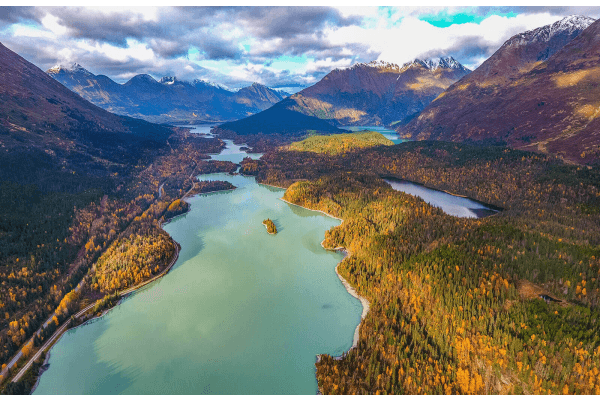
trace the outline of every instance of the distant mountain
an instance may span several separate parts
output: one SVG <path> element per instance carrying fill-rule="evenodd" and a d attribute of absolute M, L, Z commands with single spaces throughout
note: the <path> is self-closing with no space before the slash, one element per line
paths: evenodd
<path fill-rule="evenodd" d="M 250 86 L 239 90 L 236 94 L 236 101 L 239 103 L 246 104 L 247 106 L 264 110 L 272 106 L 287 97 L 289 97 L 287 93 L 269 88 L 263 85 L 256 83 L 254 83 Z"/>
<path fill-rule="evenodd" d="M 334 124 L 351 125 L 388 125 L 409 117 L 420 111 L 448 87 L 453 83 L 470 72 L 452 57 L 444 57 L 438 60 L 415 60 L 400 66 L 395 64 L 378 61 L 356 64 L 349 68 L 334 70 L 317 83 L 291 96 L 277 106 L 303 113 L 303 114 L 329 120 Z"/>
<path fill-rule="evenodd" d="M 257 83 L 249 87 L 233 92 L 222 86 L 201 80 L 181 81 L 172 76 L 166 76 L 157 81 L 149 75 L 144 74 L 135 76 L 122 86 L 103 75 L 95 75 L 76 63 L 69 67 L 55 66 L 47 71 L 49 75 L 93 103 L 114 113 L 145 119 L 154 122 L 165 122 L 224 121 L 236 119 L 251 115 L 267 108 L 286 97 L 288 95 Z"/>
<path fill-rule="evenodd" d="M 78 171 L 98 176 L 105 176 L 122 170 L 127 162 L 134 163 L 147 152 L 166 146 L 166 139 L 173 132 L 171 128 L 154 124 L 141 120 L 115 115 L 85 100 L 0 43 L 0 179 L 28 183 L 44 180 L 50 181 L 55 178 L 47 172 L 73 174 Z"/>
<path fill-rule="evenodd" d="M 305 115 L 299 112 L 280 107 L 278 102 L 278 104 L 266 110 L 248 117 L 235 121 L 222 124 L 217 127 L 221 131 L 228 131 L 233 132 L 238 135 L 275 134 L 286 136 L 299 136 L 307 133 L 313 131 L 320 133 L 338 133 L 349 132 L 338 128 L 326 121 L 315 117 Z"/>
<path fill-rule="evenodd" d="M 598 85 L 600 74 L 600 22 L 581 16 L 570 16 L 550 25 L 516 35 L 509 39 L 500 49 L 473 72 L 456 83 L 443 93 L 406 126 L 396 129 L 405 137 L 457 141 L 473 140 L 506 143 L 512 147 L 558 154 L 574 162 L 591 162 L 600 158 L 600 122 L 598 118 L 600 102 L 600 91 Z"/>

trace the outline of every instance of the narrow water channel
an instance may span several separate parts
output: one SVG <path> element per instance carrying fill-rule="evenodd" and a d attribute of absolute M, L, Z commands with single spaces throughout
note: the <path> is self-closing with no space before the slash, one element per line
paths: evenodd
<path fill-rule="evenodd" d="M 238 187 L 234 190 L 195 196 L 188 199 L 192 211 L 165 225 L 165 229 L 182 247 L 178 262 L 166 276 L 129 297 L 103 317 L 68 332 L 51 350 L 48 370 L 43 373 L 34 394 L 316 394 L 315 364 L 318 353 L 340 355 L 350 348 L 362 310 L 361 303 L 347 292 L 335 273 L 335 266 L 342 258 L 341 254 L 325 251 L 320 245 L 325 231 L 341 221 L 280 201 L 284 190 L 257 184 L 253 177 L 210 174 L 198 178 L 226 180 Z M 227 140 L 228 148 L 215 158 L 239 162 L 246 154 Z M 273 219 L 279 231 L 277 235 L 269 235 L 261 222 L 266 218 Z"/>

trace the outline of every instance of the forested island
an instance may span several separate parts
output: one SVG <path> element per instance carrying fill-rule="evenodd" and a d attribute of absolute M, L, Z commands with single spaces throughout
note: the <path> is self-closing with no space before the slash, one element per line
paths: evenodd
<path fill-rule="evenodd" d="M 264 220 L 263 221 L 263 226 L 264 224 L 266 228 L 268 233 L 271 234 L 277 234 L 277 228 L 273 221 L 270 219 L 266 219 Z"/>
<path fill-rule="evenodd" d="M 237 187 L 229 182 L 220 180 L 212 180 L 208 181 L 197 181 L 193 189 L 189 193 L 189 195 L 197 194 L 206 193 L 225 190 L 231 190 Z"/>

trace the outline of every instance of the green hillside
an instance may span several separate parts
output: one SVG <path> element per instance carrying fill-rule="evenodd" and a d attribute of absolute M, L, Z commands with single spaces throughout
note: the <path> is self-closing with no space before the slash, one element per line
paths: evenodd
<path fill-rule="evenodd" d="M 373 131 L 362 131 L 364 132 L 332 135 L 319 135 L 311 136 L 301 141 L 292 143 L 289 147 L 290 150 L 301 151 L 308 151 L 318 153 L 325 153 L 329 155 L 334 155 L 350 151 L 356 149 L 384 145 L 388 146 L 393 145 L 393 142 L 383 136 L 381 133 Z"/>

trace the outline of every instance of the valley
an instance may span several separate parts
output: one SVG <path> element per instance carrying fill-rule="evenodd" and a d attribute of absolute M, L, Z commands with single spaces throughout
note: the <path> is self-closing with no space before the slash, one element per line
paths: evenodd
<path fill-rule="evenodd" d="M 379 7 L 356 10 L 321 7 L 174 7 L 106 9 L 5 7 L 0 14 L 0 160 L 0 394 L 73 395 L 262 395 L 266 394 L 517 395 L 600 395 L 600 137 L 599 132 L 600 8 L 535 8 L 430 8 Z M 273 88 L 293 88 L 294 94 Z"/>

